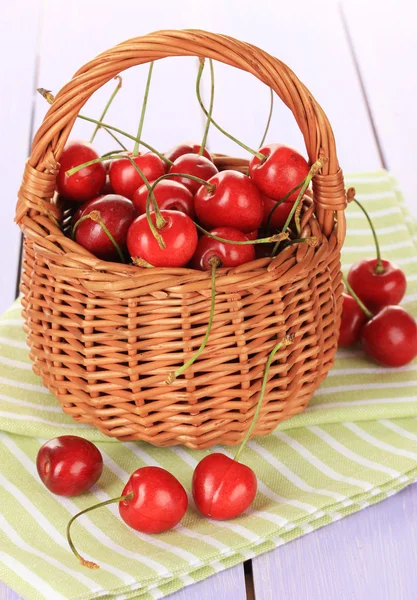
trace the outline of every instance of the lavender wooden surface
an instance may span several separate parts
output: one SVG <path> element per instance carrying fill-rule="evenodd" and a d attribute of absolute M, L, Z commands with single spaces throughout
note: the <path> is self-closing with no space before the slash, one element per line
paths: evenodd
<path fill-rule="evenodd" d="M 415 600 L 417 595 L 417 485 L 414 484 L 391 498 L 303 537 L 253 560 L 252 565 L 256 600 L 363 600 Z"/>

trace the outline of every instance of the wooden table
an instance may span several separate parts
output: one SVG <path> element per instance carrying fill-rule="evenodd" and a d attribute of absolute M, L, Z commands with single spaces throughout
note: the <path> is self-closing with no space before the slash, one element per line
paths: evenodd
<path fill-rule="evenodd" d="M 412 212 L 417 216 L 415 181 L 417 146 L 417 119 L 416 115 L 417 77 L 412 58 L 417 55 L 416 6 L 410 1 L 345 0 L 341 5 L 330 0 L 278 2 L 271 0 L 208 0 L 204 3 L 193 0 L 154 0 L 148 3 L 126 0 L 122 2 L 70 0 L 22 0 L 2 6 L 0 26 L 0 113 L 3 117 L 0 153 L 3 170 L 0 215 L 4 225 L 0 241 L 0 314 L 16 296 L 20 247 L 20 231 L 12 224 L 16 194 L 30 142 L 47 108 L 34 91 L 38 86 L 57 91 L 83 63 L 101 51 L 125 39 L 158 29 L 191 27 L 223 32 L 260 46 L 289 64 L 326 110 L 335 132 L 340 162 L 346 173 L 387 167 L 396 175 Z M 417 486 L 412 486 L 392 498 L 253 560 L 171 595 L 172 600 L 241 600 L 254 597 L 258 600 L 363 599 L 411 600 L 417 598 Z M 196 64 L 192 59 L 167 60 L 156 65 L 144 133 L 156 147 L 167 148 L 185 139 L 200 139 L 203 123 L 194 95 Z M 249 144 L 258 145 L 268 110 L 268 94 L 261 84 L 246 74 L 217 65 L 215 112 L 217 120 Z M 107 120 L 129 131 L 135 131 L 145 80 L 144 70 L 124 73 L 123 111 L 113 105 Z M 291 114 L 276 102 L 270 138 L 302 148 L 302 140 Z M 241 150 L 212 130 L 209 141 L 212 149 L 240 156 Z M 98 116 L 110 92 L 111 85 L 97 93 L 83 112 Z M 87 139 L 92 131 L 87 124 L 76 123 L 76 136 Z M 0 599 L 17 600 L 17 595 L 0 583 Z M 101 132 L 96 141 L 100 151 L 109 150 L 105 135 Z"/>

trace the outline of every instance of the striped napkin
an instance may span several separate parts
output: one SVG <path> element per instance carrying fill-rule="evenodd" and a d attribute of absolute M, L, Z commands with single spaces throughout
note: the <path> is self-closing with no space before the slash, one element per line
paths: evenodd
<path fill-rule="evenodd" d="M 358 349 L 339 351 L 336 364 L 305 412 L 284 423 L 270 436 L 250 441 L 242 460 L 256 471 L 260 489 L 251 508 L 241 517 L 229 522 L 217 522 L 199 517 L 192 502 L 181 524 L 171 531 L 157 536 L 143 535 L 130 529 L 119 519 L 117 506 L 113 505 L 83 516 L 73 528 L 74 539 L 82 555 L 101 564 L 101 570 L 90 571 L 80 566 L 69 550 L 65 537 L 65 527 L 71 515 L 92 504 L 119 495 L 131 472 L 142 465 L 158 465 L 172 471 L 189 491 L 194 466 L 209 451 L 194 451 L 179 447 L 158 449 L 143 443 L 121 443 L 110 440 L 89 426 L 77 424 L 61 412 L 57 402 L 32 372 L 21 326 L 20 309 L 16 303 L 0 321 L 0 559 L 0 578 L 25 598 L 34 600 L 147 599 L 160 598 L 235 564 L 269 550 L 390 496 L 417 479 L 417 363 L 398 369 L 379 368 Z M 417 226 L 407 212 L 394 180 L 384 171 L 349 176 L 346 184 L 356 186 L 357 194 L 369 210 L 379 233 L 384 256 L 395 261 L 407 272 L 408 288 L 403 305 L 417 316 Z M 37 452 L 44 439 L 75 432 L 97 443 L 104 457 L 104 473 L 90 493 L 71 499 L 55 497 L 44 488 L 37 476 L 35 462 Z M 349 233 L 343 255 L 345 269 L 360 257 L 374 254 L 372 238 L 366 221 L 354 204 L 347 211 Z M 231 448 L 214 448 L 229 455 L 234 456 Z"/>

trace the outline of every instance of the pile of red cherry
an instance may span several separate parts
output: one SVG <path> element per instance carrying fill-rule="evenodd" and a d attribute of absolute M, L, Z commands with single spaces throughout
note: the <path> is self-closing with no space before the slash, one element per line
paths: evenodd
<path fill-rule="evenodd" d="M 280 201 L 270 220 L 270 228 L 274 234 L 283 228 L 297 197 L 297 192 L 287 193 L 304 182 L 310 170 L 305 159 L 293 149 L 277 144 L 265 145 L 259 152 L 266 157 L 262 164 L 256 155 L 249 165 L 249 176 L 233 170 L 218 171 L 207 149 L 201 155 L 199 144 L 182 144 L 164 155 L 148 152 L 135 156 L 123 153 L 110 159 L 106 168 L 102 162 L 90 164 L 68 176 L 68 172 L 84 163 L 100 159 L 93 147 L 85 142 L 71 141 L 62 153 L 57 181 L 57 190 L 66 200 L 80 204 L 72 220 L 75 241 L 101 259 L 112 261 L 130 260 L 141 266 L 210 268 L 209 259 L 215 255 L 219 260 L 218 266 L 231 267 L 256 259 L 255 245 L 249 242 L 258 239 L 258 231 L 265 226 L 272 209 Z M 152 230 L 145 210 L 148 201 L 151 221 L 159 236 Z M 218 237 L 247 244 L 226 244 L 212 236 Z M 198 226 L 209 231 L 203 235 L 198 235 Z M 157 205 L 157 214 L 152 203 L 152 196 Z"/>

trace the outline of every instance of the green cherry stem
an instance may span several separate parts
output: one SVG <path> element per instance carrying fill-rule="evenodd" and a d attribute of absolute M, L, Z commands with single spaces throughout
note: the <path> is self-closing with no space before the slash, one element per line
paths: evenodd
<path fill-rule="evenodd" d="M 198 358 L 203 352 L 209 338 L 212 326 L 214 316 L 216 291 L 215 286 L 216 269 L 221 265 L 220 260 L 216 257 L 212 257 L 209 261 L 211 265 L 211 299 L 209 319 L 205 336 L 199 348 L 191 358 L 182 366 L 169 374 L 166 380 L 166 384 L 172 384 L 175 379 L 186 371 Z"/>
<path fill-rule="evenodd" d="M 143 128 L 145 114 L 146 112 L 148 98 L 150 86 L 154 64 L 153 60 L 150 64 L 148 74 L 143 102 L 142 106 L 141 113 L 136 139 L 132 153 L 132 156 L 137 156 L 139 152 L 139 148 L 140 140 Z"/>
<path fill-rule="evenodd" d="M 373 235 L 376 250 L 377 258 L 377 263 L 375 269 L 375 274 L 383 274 L 385 271 L 382 261 L 381 255 L 380 248 L 377 235 L 372 221 L 368 212 L 360 201 L 359 201 L 353 196 L 352 201 L 356 203 L 362 211 L 367 219 Z"/>
<path fill-rule="evenodd" d="M 125 259 L 120 247 L 107 227 L 102 219 L 99 210 L 93 210 L 88 214 L 81 217 L 74 225 L 72 232 L 72 239 L 75 239 L 75 234 L 77 229 L 81 223 L 87 220 L 91 220 L 99 224 L 108 237 L 115 248 L 117 252 L 122 263 L 125 263 Z"/>
<path fill-rule="evenodd" d="M 236 245 L 249 245 L 271 243 L 279 241 L 287 240 L 289 238 L 289 234 L 285 232 L 282 232 L 269 237 L 252 240 L 236 241 L 220 237 L 208 231 L 196 222 L 194 222 L 195 227 L 209 237 L 217 240 L 223 243 L 231 244 Z"/>
<path fill-rule="evenodd" d="M 266 226 L 266 231 L 268 235 L 270 230 L 271 226 L 271 223 L 272 217 L 275 211 L 281 204 L 285 202 L 287 198 L 291 196 L 291 194 L 298 190 L 303 184 L 305 180 L 304 180 L 298 184 L 283 197 L 283 198 L 276 202 L 276 203 L 269 213 Z"/>
<path fill-rule="evenodd" d="M 76 557 L 79 561 L 81 565 L 87 567 L 91 569 L 98 569 L 99 565 L 91 561 L 84 559 L 77 550 L 72 540 L 71 533 L 71 527 L 74 521 L 79 517 L 91 511 L 105 506 L 113 503 L 132 500 L 134 497 L 134 492 L 130 492 L 129 494 L 101 502 L 85 509 L 79 512 L 69 520 L 66 531 L 67 540 L 71 550 Z"/>
<path fill-rule="evenodd" d="M 264 162 L 267 158 L 265 155 L 254 150 L 249 147 L 230 134 L 225 130 L 211 117 L 209 113 L 205 107 L 201 97 L 201 92 L 200 88 L 203 69 L 200 63 L 200 68 L 198 73 L 196 85 L 196 92 L 198 101 L 203 112 L 210 121 L 221 133 L 233 141 L 244 149 L 251 154 L 257 157 L 260 161 Z M 211 64 L 213 60 L 209 59 Z M 205 59 L 200 59 L 203 61 Z"/>
<path fill-rule="evenodd" d="M 213 111 L 214 99 L 215 85 L 214 70 L 212 61 L 210 61 L 211 90 L 210 95 L 210 102 L 208 114 L 209 114 L 206 121 L 205 129 L 202 142 L 200 148 L 199 153 L 200 157 L 203 153 L 206 146 L 208 134 L 211 122 L 212 113 Z M 204 68 L 204 59 L 200 59 L 199 75 L 201 79 L 201 74 Z"/>
<path fill-rule="evenodd" d="M 301 187 L 300 191 L 283 227 L 282 232 L 286 231 L 297 209 L 297 208 L 303 197 L 305 192 L 313 178 L 322 167 L 325 161 L 323 158 L 319 158 L 311 167 L 309 172 L 307 176 L 304 180 Z M 271 254 L 271 257 L 275 255 L 278 249 L 280 242 L 278 241 L 275 245 Z"/>
<path fill-rule="evenodd" d="M 270 88 L 270 106 L 268 118 L 263 136 L 259 145 L 259 148 L 262 148 L 269 130 L 270 125 L 273 112 L 274 100 L 274 94 L 272 88 Z"/>
<path fill-rule="evenodd" d="M 137 138 L 134 136 L 114 126 L 99 121 L 90 117 L 83 115 L 78 114 L 78 118 L 83 120 L 100 125 L 104 129 L 109 133 L 112 131 L 119 133 L 124 136 L 133 141 L 136 142 Z M 138 141 L 149 150 L 154 153 L 161 158 L 164 162 L 170 166 L 174 163 L 171 161 L 158 151 L 143 140 Z M 46 99 L 49 104 L 53 103 L 55 99 L 53 95 L 50 91 L 43 88 L 38 88 L 37 91 Z"/>
<path fill-rule="evenodd" d="M 108 101 L 104 108 L 99 120 L 101 122 L 102 122 L 114 99 L 121 88 L 122 86 L 122 79 L 120 76 L 116 76 L 114 79 L 118 80 L 117 84 Z M 102 126 L 97 124 L 94 130 L 89 143 L 93 143 L 93 142 L 98 131 L 101 127 Z"/>
<path fill-rule="evenodd" d="M 256 410 L 253 417 L 252 422 L 234 457 L 235 462 L 239 461 L 241 454 L 253 431 L 260 413 L 262 403 L 265 393 L 269 371 L 270 367 L 275 355 L 281 348 L 289 345 L 293 342 L 294 336 L 288 334 L 285 338 L 276 344 L 270 353 L 265 367 L 260 394 Z"/>
<path fill-rule="evenodd" d="M 368 319 L 373 319 L 374 315 L 363 303 L 357 295 L 352 288 L 344 275 L 343 276 L 343 281 L 346 288 L 349 293 L 354 299 L 358 305 L 363 311 Z"/>

